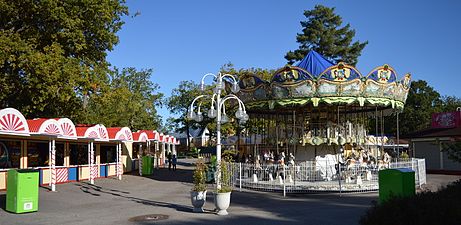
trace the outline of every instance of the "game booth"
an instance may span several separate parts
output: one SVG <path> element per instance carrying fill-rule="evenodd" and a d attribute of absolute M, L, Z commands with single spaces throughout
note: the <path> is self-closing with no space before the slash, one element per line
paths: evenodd
<path fill-rule="evenodd" d="M 22 169 L 31 168 L 39 170 L 39 185 L 44 186 L 49 186 L 52 191 L 56 191 L 56 184 L 69 182 L 88 181 L 93 184 L 95 179 L 110 177 L 122 179 L 122 174 L 132 171 L 139 167 L 139 152 L 149 149 L 154 154 L 160 151 L 159 146 L 163 146 L 162 150 L 175 148 L 174 137 L 165 138 L 165 143 L 158 132 L 149 130 L 133 132 L 127 127 L 121 127 L 107 128 L 101 124 L 86 125 L 82 124 L 75 125 L 69 118 L 55 118 L 47 119 L 41 118 L 28 120 L 17 110 L 12 108 L 0 109 L 0 190 L 5 190 L 7 186 L 7 170 L 12 169 Z"/>

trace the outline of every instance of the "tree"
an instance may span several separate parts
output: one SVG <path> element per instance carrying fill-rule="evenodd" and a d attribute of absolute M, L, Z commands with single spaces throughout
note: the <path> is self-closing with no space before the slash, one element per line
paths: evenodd
<path fill-rule="evenodd" d="M 399 118 L 400 123 L 399 125 L 401 134 L 404 135 L 420 130 L 428 128 L 430 126 L 432 114 L 441 111 L 442 102 L 440 98 L 440 94 L 430 86 L 423 80 L 418 80 L 413 82 L 412 81 L 410 88 L 403 112 Z"/>
<path fill-rule="evenodd" d="M 268 81 L 270 82 L 274 73 L 275 73 L 275 70 L 266 69 L 258 68 L 250 68 L 246 69 L 242 68 L 238 69 L 235 69 L 233 64 L 229 62 L 230 63 L 225 64 L 220 68 L 220 72 L 224 74 L 229 74 L 234 75 L 238 78 L 240 78 L 245 75 L 254 75 L 258 77 L 263 80 Z"/>
<path fill-rule="evenodd" d="M 152 69 L 138 71 L 134 68 L 125 68 L 120 71 L 116 68 L 110 75 L 108 85 L 103 88 L 101 93 L 96 93 L 89 99 L 88 110 L 87 123 L 101 123 L 109 127 L 126 126 L 133 130 L 148 129 L 157 129 L 161 122 L 160 116 L 157 113 L 156 107 L 161 106 L 163 94 L 157 92 L 159 86 L 151 81 Z"/>
<path fill-rule="evenodd" d="M 94 93 L 100 92 L 101 87 L 107 79 L 108 65 L 106 58 L 107 52 L 113 49 L 114 45 L 119 42 L 116 33 L 122 25 L 121 17 L 128 14 L 124 1 L 114 0 L 105 0 L 101 1 L 91 0 L 84 1 L 64 0 L 60 1 L 0 0 L 0 91 L 0 108 L 13 107 L 18 109 L 27 117 L 67 117 L 79 120 L 83 108 L 87 106 L 88 98 Z"/>
<path fill-rule="evenodd" d="M 353 38 L 355 35 L 355 30 L 351 29 L 349 23 L 342 27 L 342 18 L 334 12 L 335 8 L 331 8 L 320 5 L 316 5 L 314 9 L 303 11 L 307 21 L 301 21 L 302 33 L 298 33 L 296 38 L 298 43 L 300 44 L 298 49 L 293 51 L 289 51 L 285 56 L 289 63 L 291 64 L 304 58 L 305 56 L 310 50 L 314 50 L 334 62 L 342 61 L 353 66 L 357 63 L 357 58 L 360 56 L 363 49 L 368 43 L 367 41 L 361 43 L 357 41 L 352 43 Z"/>
<path fill-rule="evenodd" d="M 178 132 L 185 132 L 188 139 L 190 135 L 189 133 L 189 129 L 194 123 L 187 118 L 188 109 L 190 105 L 195 97 L 200 96 L 201 92 L 199 85 L 192 81 L 181 81 L 178 87 L 172 90 L 171 96 L 167 100 L 167 105 L 170 112 L 174 114 L 179 115 L 179 118 L 175 120 L 179 127 Z M 187 150 L 190 151 L 190 144 L 188 140 L 187 145 Z"/>
<path fill-rule="evenodd" d="M 443 106 L 442 105 L 442 110 L 443 112 L 456 111 L 460 106 L 461 108 L 461 98 L 454 96 L 443 96 L 441 99 Z"/>

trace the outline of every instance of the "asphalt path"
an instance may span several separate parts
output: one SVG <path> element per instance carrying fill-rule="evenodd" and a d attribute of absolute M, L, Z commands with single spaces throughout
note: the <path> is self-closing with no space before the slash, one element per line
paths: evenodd
<path fill-rule="evenodd" d="M 231 224 L 294 224 L 333 225 L 356 224 L 362 214 L 378 200 L 378 193 L 331 194 L 307 194 L 289 195 L 285 197 L 279 193 L 265 193 L 250 191 L 239 192 L 237 189 L 232 192 L 231 203 L 228 216 L 219 216 L 214 213 L 213 194 L 209 191 L 205 207 L 206 213 L 193 213 L 189 193 L 192 186 L 192 172 L 194 160 L 188 159 L 179 159 L 178 168 L 175 172 L 162 168 L 154 171 L 154 175 L 147 177 L 141 177 L 134 174 L 125 174 L 121 181 L 111 178 L 97 179 L 94 185 L 84 182 L 76 182 L 57 185 L 57 192 L 51 192 L 46 188 L 40 188 L 39 211 L 25 214 L 16 214 L 5 211 L 5 192 L 0 192 L 0 225 L 21 224 L 50 224 L 69 225 L 92 224 L 102 225 L 109 224 L 167 224 L 171 225 L 188 224 L 196 225 L 209 224 L 218 224 L 222 225 Z M 442 186 L 460 178 L 459 176 L 433 175 L 428 175 L 428 184 L 424 190 L 436 190 Z M 135 221 L 136 217 L 149 215 L 150 221 Z"/>

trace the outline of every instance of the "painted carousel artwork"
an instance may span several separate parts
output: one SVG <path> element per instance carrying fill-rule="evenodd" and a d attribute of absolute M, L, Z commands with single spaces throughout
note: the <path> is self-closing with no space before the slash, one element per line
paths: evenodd
<path fill-rule="evenodd" d="M 239 137 L 243 142 L 239 144 L 239 161 L 244 161 L 244 173 L 238 178 L 244 187 L 272 190 L 311 191 L 362 191 L 378 189 L 377 175 L 379 170 L 384 168 L 408 166 L 421 172 L 421 168 L 414 168 L 415 163 L 411 161 L 399 162 L 384 151 L 384 146 L 388 144 L 389 138 L 383 135 L 384 120 L 391 115 L 396 115 L 403 110 L 409 89 L 411 75 L 408 74 L 399 79 L 394 69 L 387 64 L 377 67 L 364 76 L 354 67 L 343 63 L 333 64 L 318 53 L 311 51 L 304 59 L 295 66 L 286 66 L 275 72 L 270 82 L 264 81 L 256 76 L 247 75 L 241 78 L 239 96 L 245 103 L 253 128 L 245 130 Z M 370 118 L 376 120 L 376 127 L 369 129 Z"/>

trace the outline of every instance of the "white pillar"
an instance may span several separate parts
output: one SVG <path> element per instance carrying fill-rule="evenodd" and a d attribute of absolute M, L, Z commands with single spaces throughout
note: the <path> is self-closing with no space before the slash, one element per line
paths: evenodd
<path fill-rule="evenodd" d="M 165 150 L 166 146 L 164 142 L 162 142 L 162 143 L 161 160 L 160 158 L 161 162 L 161 163 L 165 168 L 165 153 L 166 155 Z"/>
<path fill-rule="evenodd" d="M 157 141 L 159 140 L 155 141 L 155 148 L 154 155 L 156 163 L 156 168 L 158 169 L 160 165 L 160 156 L 159 152 L 160 154 L 159 150 L 160 146 L 159 148 L 159 141 Z"/>
<path fill-rule="evenodd" d="M 54 139 L 50 141 L 51 153 L 50 162 L 50 174 L 51 178 L 50 181 L 51 191 L 56 191 L 56 164 L 55 166 L 56 154 L 55 141 Z"/>
<path fill-rule="evenodd" d="M 117 144 L 118 148 L 117 155 L 117 174 L 118 180 L 121 180 L 122 178 L 122 166 L 123 164 L 121 163 L 122 157 L 122 147 L 121 142 Z"/>
<path fill-rule="evenodd" d="M 173 145 L 173 154 L 177 155 L 176 149 L 176 145 L 174 143 Z"/>
<path fill-rule="evenodd" d="M 91 140 L 88 145 L 89 153 L 89 174 L 90 172 L 89 176 L 90 184 L 94 184 L 94 180 L 96 176 L 96 171 L 94 165 L 94 144 Z"/>
<path fill-rule="evenodd" d="M 142 154 L 143 156 L 142 152 L 143 154 L 142 149 L 142 144 L 140 144 L 138 155 L 138 165 L 139 175 L 142 176 Z"/>

